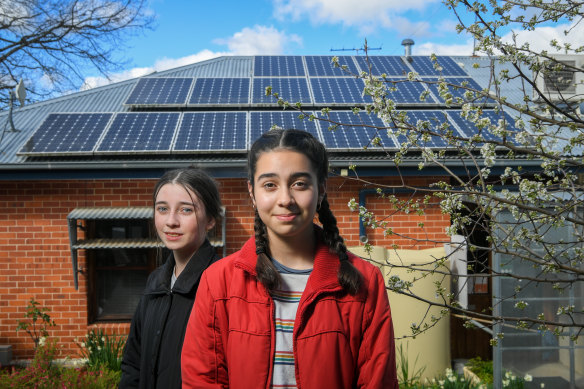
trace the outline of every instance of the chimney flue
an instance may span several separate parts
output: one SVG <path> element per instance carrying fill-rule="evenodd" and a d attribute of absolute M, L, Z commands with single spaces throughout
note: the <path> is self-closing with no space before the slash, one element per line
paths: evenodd
<path fill-rule="evenodd" d="M 405 47 L 405 57 L 408 58 L 412 55 L 411 51 L 412 51 L 411 47 L 415 44 L 413 40 L 408 38 L 403 40 L 402 40 L 401 44 Z"/>

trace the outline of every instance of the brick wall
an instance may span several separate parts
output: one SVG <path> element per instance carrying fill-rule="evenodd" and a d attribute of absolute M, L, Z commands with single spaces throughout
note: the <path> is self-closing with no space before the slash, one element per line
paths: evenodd
<path fill-rule="evenodd" d="M 108 333 L 126 334 L 129 330 L 129 323 L 103 324 L 88 326 L 87 313 L 86 283 L 83 275 L 79 275 L 79 290 L 74 290 L 67 222 L 67 214 L 76 207 L 111 206 L 151 206 L 151 191 L 156 180 L 96 180 L 76 181 L 56 180 L 44 181 L 0 182 L 0 344 L 12 344 L 14 358 L 31 358 L 33 345 L 25 332 L 15 332 L 18 321 L 23 319 L 28 301 L 33 297 L 43 306 L 48 307 L 57 326 L 51 329 L 50 336 L 58 338 L 64 355 L 76 356 L 78 351 L 75 340 L 84 336 L 90 328 L 98 326 Z M 424 216 L 398 213 L 393 213 L 387 202 L 374 195 L 367 197 L 367 207 L 385 216 L 396 233 L 411 236 L 425 240 L 418 242 L 396 236 L 384 237 L 381 232 L 368 231 L 370 243 L 376 245 L 400 244 L 404 248 L 424 248 L 434 246 L 433 240 L 445 240 L 444 229 L 449 223 L 448 217 L 441 214 L 437 207 L 430 207 Z M 253 214 L 245 180 L 239 179 L 221 179 L 220 184 L 221 196 L 226 209 L 227 253 L 235 252 L 253 233 Z M 353 180 L 333 177 L 328 184 L 329 201 L 338 221 L 341 233 L 349 245 L 359 245 L 359 217 L 348 210 L 347 204 L 351 198 L 358 199 L 359 190 L 367 187 Z M 427 185 L 431 182 L 429 178 L 412 178 L 415 185 Z M 79 256 L 79 268 L 86 268 L 82 249 Z M 384 180 L 385 184 L 397 184 L 389 180 Z M 424 221 L 423 230 L 417 225 Z"/>

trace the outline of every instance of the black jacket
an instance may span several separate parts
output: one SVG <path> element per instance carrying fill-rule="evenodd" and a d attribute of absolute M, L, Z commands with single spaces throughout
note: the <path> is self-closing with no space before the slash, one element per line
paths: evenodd
<path fill-rule="evenodd" d="M 186 328 L 202 272 L 212 263 L 219 259 L 210 243 L 206 240 L 193 256 L 176 281 L 171 291 L 170 282 L 175 263 L 173 255 L 168 258 L 165 264 L 158 268 L 149 276 L 144 294 L 141 298 L 133 318 L 122 361 L 122 376 L 119 388 L 181 388 L 181 351 Z"/>

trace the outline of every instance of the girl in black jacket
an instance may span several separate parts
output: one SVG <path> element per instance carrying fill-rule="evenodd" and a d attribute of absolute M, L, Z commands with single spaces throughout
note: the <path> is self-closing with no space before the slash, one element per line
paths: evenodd
<path fill-rule="evenodd" d="M 171 170 L 163 175 L 154 188 L 153 200 L 154 204 L 154 222 L 158 236 L 172 253 L 163 265 L 157 269 L 149 276 L 145 290 L 133 318 L 122 361 L 122 376 L 119 388 L 181 388 L 180 357 L 186 326 L 194 301 L 201 274 L 212 263 L 218 259 L 213 248 L 206 237 L 207 231 L 215 226 L 221 211 L 221 203 L 216 182 L 202 171 L 192 168 Z"/>

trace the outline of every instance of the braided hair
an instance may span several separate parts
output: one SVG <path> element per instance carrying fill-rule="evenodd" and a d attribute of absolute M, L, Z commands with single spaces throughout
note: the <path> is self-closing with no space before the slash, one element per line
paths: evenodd
<path fill-rule="evenodd" d="M 253 144 L 248 154 L 248 179 L 253 189 L 257 162 L 262 153 L 280 149 L 295 151 L 304 155 L 308 158 L 317 174 L 318 184 L 324 184 L 328 176 L 328 157 L 324 145 L 306 131 L 291 129 L 286 130 L 276 129 L 264 133 Z M 362 280 L 360 272 L 353 266 L 349 260 L 346 247 L 338 229 L 337 222 L 331 210 L 325 194 L 317 210 L 319 219 L 323 226 L 323 236 L 325 244 L 339 257 L 340 267 L 337 276 L 340 284 L 344 290 L 351 294 L 356 294 L 360 288 Z M 266 227 L 256 209 L 254 225 L 257 260 L 256 266 L 257 278 L 270 292 L 278 288 L 281 281 L 279 274 L 269 257 L 269 245 Z"/>

